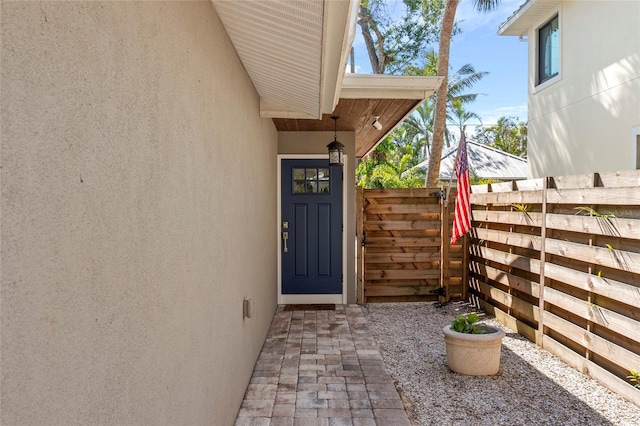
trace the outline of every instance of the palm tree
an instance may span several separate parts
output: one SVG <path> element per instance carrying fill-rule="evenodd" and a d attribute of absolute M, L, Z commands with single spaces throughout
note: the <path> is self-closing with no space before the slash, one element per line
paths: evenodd
<path fill-rule="evenodd" d="M 402 125 L 395 130 L 391 135 L 396 152 L 399 158 L 403 158 L 408 157 L 404 160 L 410 167 L 419 163 L 423 159 L 421 154 L 424 150 L 424 140 L 417 135 L 414 129 L 407 125 Z"/>
<path fill-rule="evenodd" d="M 460 133 L 465 123 L 472 119 L 481 120 L 480 116 L 476 113 L 465 110 L 463 105 L 474 102 L 480 93 L 466 93 L 465 91 L 471 88 L 489 73 L 476 71 L 474 67 L 467 63 L 460 68 L 448 79 L 447 102 L 446 120 L 459 126 Z M 450 148 L 452 135 L 449 131 L 448 126 L 444 128 L 444 138 L 447 148 Z"/>
<path fill-rule="evenodd" d="M 422 148 L 422 157 L 427 159 L 430 154 L 430 145 L 431 143 L 430 136 L 433 130 L 433 102 L 425 101 L 405 120 L 402 126 L 407 128 L 418 140 Z"/>
<path fill-rule="evenodd" d="M 474 67 L 470 64 L 466 64 L 461 67 L 449 78 L 447 94 L 448 103 L 450 107 L 454 101 L 458 100 L 465 104 L 470 103 L 476 100 L 478 93 L 465 93 L 466 90 L 471 88 L 489 73 L 485 71 L 476 71 Z"/>
<path fill-rule="evenodd" d="M 450 45 L 457 7 L 460 0 L 447 0 L 442 20 L 439 42 L 437 75 L 444 78 L 443 82 L 436 92 L 436 97 L 434 127 L 433 139 L 431 148 L 432 154 L 429 159 L 429 163 L 427 177 L 425 183 L 427 187 L 435 187 L 437 183 L 440 169 L 441 156 L 444 139 L 444 135 L 446 124 L 446 114 L 448 83 L 447 75 L 448 76 Z M 501 0 L 474 0 L 475 9 L 481 12 L 488 12 L 495 9 Z"/>
<path fill-rule="evenodd" d="M 448 118 L 451 123 L 455 124 L 458 128 L 461 135 L 464 130 L 465 125 L 468 121 L 472 119 L 478 119 L 481 123 L 481 117 L 476 113 L 465 110 L 461 99 L 456 99 L 452 102 L 451 113 Z"/>
<path fill-rule="evenodd" d="M 476 100 L 478 93 L 467 93 L 465 92 L 490 73 L 477 71 L 471 64 L 465 64 L 448 78 L 447 101 L 447 111 L 454 109 L 454 102 L 460 101 L 463 104 L 470 103 Z M 433 134 L 434 112 L 435 97 L 431 97 L 425 105 L 426 111 L 418 111 L 418 118 L 413 115 L 404 123 L 408 121 L 410 126 L 414 127 L 420 134 L 425 134 L 425 138 Z M 405 75 L 433 76 L 437 74 L 438 58 L 438 54 L 432 49 L 426 53 L 425 57 L 426 61 L 422 67 L 410 66 L 405 71 Z M 444 141 L 449 148 L 452 136 L 446 126 L 444 132 Z M 458 122 L 447 112 L 446 117 L 448 121 Z M 427 123 L 428 133 L 425 133 L 424 125 L 419 122 Z M 431 141 L 426 139 L 426 143 L 430 150 Z M 412 118 L 416 118 L 414 122 L 409 121 Z M 479 118 L 475 115 L 469 118 Z M 425 158 L 427 157 L 429 153 L 425 153 Z M 423 114 L 428 111 L 428 116 Z"/>
<path fill-rule="evenodd" d="M 356 171 L 358 185 L 367 188 L 398 188 L 419 187 L 423 185 L 425 174 L 423 169 L 414 167 L 419 162 L 419 158 L 416 154 L 422 147 L 421 143 L 405 129 L 399 128 L 395 130 L 378 145 L 371 154 L 360 163 Z"/>

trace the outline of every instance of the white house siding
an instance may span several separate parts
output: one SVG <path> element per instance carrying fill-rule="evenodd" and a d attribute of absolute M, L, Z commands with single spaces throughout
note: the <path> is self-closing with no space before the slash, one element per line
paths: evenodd
<path fill-rule="evenodd" d="M 271 120 L 259 118 L 259 99 L 209 2 L 2 2 L 1 181 L 1 363 L 2 384 L 0 424 L 77 424 L 232 424 L 276 307 L 276 255 L 275 250 L 277 133 Z M 242 303 L 245 296 L 255 300 L 255 318 L 243 320 Z"/>
<path fill-rule="evenodd" d="M 535 90 L 536 44 L 536 29 L 554 15 L 550 14 L 529 31 L 529 144 L 528 157 L 531 177 L 622 170 L 636 167 L 632 158 L 632 128 L 640 125 L 640 40 L 637 32 L 640 19 L 640 1 L 562 1 L 558 8 L 560 15 L 561 59 L 560 80 L 540 90 Z"/>

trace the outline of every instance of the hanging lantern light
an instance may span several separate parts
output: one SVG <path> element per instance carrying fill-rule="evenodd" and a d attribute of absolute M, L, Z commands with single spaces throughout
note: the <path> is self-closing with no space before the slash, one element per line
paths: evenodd
<path fill-rule="evenodd" d="M 344 145 L 337 140 L 337 120 L 340 118 L 337 116 L 333 116 L 330 118 L 334 120 L 334 139 L 331 143 L 327 145 L 329 157 L 329 165 L 332 166 L 336 165 L 343 166 L 344 162 Z"/>

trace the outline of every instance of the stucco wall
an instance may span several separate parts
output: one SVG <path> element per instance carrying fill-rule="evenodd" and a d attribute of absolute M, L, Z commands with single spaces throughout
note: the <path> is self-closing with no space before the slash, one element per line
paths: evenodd
<path fill-rule="evenodd" d="M 344 150 L 348 160 L 344 166 L 344 176 L 347 191 L 346 195 L 347 221 L 344 225 L 344 234 L 347 239 L 347 251 L 346 256 L 347 260 L 345 280 L 347 287 L 347 303 L 356 303 L 356 270 L 355 261 L 356 257 L 355 248 L 356 229 L 355 218 L 356 199 L 355 186 L 355 167 L 356 163 L 355 152 L 355 136 L 353 132 L 338 132 L 337 139 L 345 145 Z M 278 154 L 327 154 L 327 146 L 334 138 L 334 132 L 279 132 Z"/>
<path fill-rule="evenodd" d="M 232 424 L 276 307 L 276 256 L 274 245 L 277 134 L 271 120 L 258 118 L 258 97 L 209 2 L 2 2 L 1 173 L 1 364 L 2 384 L 0 424 L 77 424 Z M 255 299 L 255 318 L 243 320 L 242 302 L 245 296 Z"/>
<path fill-rule="evenodd" d="M 536 44 L 536 29 L 554 15 L 543 18 L 529 33 L 529 163 L 531 177 L 623 170 L 635 167 L 632 160 L 631 129 L 640 124 L 640 38 L 638 34 L 638 20 L 640 16 L 640 1 L 563 1 L 559 7 L 561 47 L 560 80 L 540 90 L 535 88 Z"/>

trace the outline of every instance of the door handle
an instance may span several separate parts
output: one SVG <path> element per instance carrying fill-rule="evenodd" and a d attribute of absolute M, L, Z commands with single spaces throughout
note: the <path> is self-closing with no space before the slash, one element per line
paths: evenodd
<path fill-rule="evenodd" d="M 282 232 L 283 246 L 283 252 L 288 252 L 287 244 L 288 236 L 288 232 Z"/>

